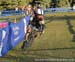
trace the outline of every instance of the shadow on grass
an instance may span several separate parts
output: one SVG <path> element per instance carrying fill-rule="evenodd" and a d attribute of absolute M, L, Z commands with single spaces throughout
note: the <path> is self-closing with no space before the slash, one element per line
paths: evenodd
<path fill-rule="evenodd" d="M 12 61 L 15 62 L 27 62 L 25 61 L 29 62 L 31 61 L 32 62 L 33 62 L 34 58 L 33 57 L 23 56 L 25 57 L 21 56 L 18 56 L 8 55 L 4 57 L 0 57 L 0 59 L 3 59 L 4 61 L 8 60 L 12 62 Z"/>
<path fill-rule="evenodd" d="M 48 48 L 44 49 L 30 49 L 26 51 L 46 51 L 50 50 L 48 51 L 55 50 L 68 50 L 75 49 L 75 47 L 71 47 L 73 48 L 53 48 L 49 49 L 51 48 L 46 49 Z"/>
<path fill-rule="evenodd" d="M 50 48 L 46 49 L 32 49 L 30 50 L 31 49 L 27 50 L 24 51 L 20 50 L 20 53 L 19 52 L 19 50 L 13 50 L 17 52 L 15 53 L 19 53 L 20 55 L 21 56 L 14 55 L 16 56 L 12 55 L 8 55 L 4 57 L 0 57 L 0 59 L 7 60 L 15 61 L 20 62 L 25 62 L 23 61 L 28 62 L 36 62 L 33 60 L 36 60 L 34 59 L 38 57 L 39 58 L 43 57 L 42 58 L 48 57 L 51 58 L 64 58 L 68 59 L 71 58 L 69 59 L 74 58 L 75 56 L 73 57 L 74 53 L 72 52 L 75 51 L 75 48 L 56 48 L 48 49 Z M 63 57 L 62 54 L 60 56 L 56 55 L 54 55 L 44 54 L 43 52 L 48 51 L 52 51 L 56 52 L 57 51 L 61 51 L 65 52 L 65 49 L 67 51 L 68 49 L 68 51 L 73 53 L 71 57 L 70 56 L 68 57 Z M 42 52 L 42 53 L 41 55 L 40 52 Z M 57 54 L 59 54 L 58 52 Z M 35 53 L 32 53 L 33 52 Z"/>
<path fill-rule="evenodd" d="M 64 15 L 66 16 L 56 16 L 46 17 L 46 20 L 48 20 L 46 23 L 46 24 L 51 22 L 55 20 L 60 21 L 64 19 L 68 20 L 67 21 L 68 28 L 70 32 L 72 35 L 72 41 L 75 42 L 75 32 L 73 28 L 73 25 L 71 23 L 71 19 L 74 19 L 75 21 L 75 16 L 70 16 Z"/>
<path fill-rule="evenodd" d="M 64 17 L 66 16 L 59 16 L 53 15 L 55 16 L 45 16 L 45 19 L 48 20 L 56 20 L 60 21 L 66 18 Z M 74 20 L 75 20 L 75 16 L 71 15 L 73 16 L 67 16 L 70 18 Z"/>
<path fill-rule="evenodd" d="M 53 21 L 57 21 L 55 20 L 59 21 L 63 21 L 62 20 L 66 18 L 64 17 L 66 17 L 67 21 L 68 19 L 69 18 L 75 20 L 75 16 L 63 16 L 59 16 L 53 15 L 55 16 L 45 16 L 45 20 L 49 20 L 45 22 L 47 23 L 45 24 L 52 22 Z"/>
<path fill-rule="evenodd" d="M 75 56 L 74 55 L 75 47 L 67 48 L 63 47 L 65 48 L 49 48 L 43 49 L 45 48 L 41 49 L 33 49 L 25 50 L 24 53 L 21 54 L 25 55 L 31 55 L 35 56 L 44 57 L 56 58 L 74 58 Z M 55 51 L 61 51 L 59 52 L 63 51 L 63 52 L 67 51 L 72 52 L 72 57 L 71 56 L 69 57 L 62 57 L 62 54 L 61 54 L 57 52 Z M 52 51 L 56 52 L 58 54 L 60 54 L 60 56 L 54 55 L 45 54 L 43 52 L 47 52 L 47 51 L 51 52 Z M 39 52 L 42 52 L 43 54 L 39 54 Z M 35 52 L 36 53 L 31 53 L 31 52 Z M 26 53 L 25 54 L 25 52 L 26 52 Z M 38 53 L 37 54 L 37 52 L 38 52 Z M 64 54 L 65 54 L 65 53 L 64 52 Z"/>
<path fill-rule="evenodd" d="M 47 20 L 45 24 L 52 22 L 54 20 L 54 16 L 50 16 L 52 17 L 46 17 L 45 20 Z"/>
<path fill-rule="evenodd" d="M 67 22 L 68 28 L 73 37 L 72 36 L 72 41 L 75 42 L 75 32 L 73 28 L 73 24 L 72 26 L 71 21 L 70 17 L 69 17 L 65 15 Z"/>

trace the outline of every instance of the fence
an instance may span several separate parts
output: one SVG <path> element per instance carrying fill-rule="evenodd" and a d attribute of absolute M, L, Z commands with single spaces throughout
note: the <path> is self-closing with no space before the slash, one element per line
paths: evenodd
<path fill-rule="evenodd" d="M 18 10 L 19 11 L 11 10 L 5 10 L 0 12 L 0 16 L 10 16 L 15 15 L 19 15 L 24 13 L 24 11 Z"/>
<path fill-rule="evenodd" d="M 0 18 L 2 21 L 2 18 L 8 18 L 8 16 L 16 16 L 23 15 L 25 11 L 19 10 L 18 11 L 12 10 L 3 10 L 5 11 L 0 11 Z M 44 9 L 44 14 L 54 13 L 65 12 L 75 12 L 75 9 L 72 10 L 70 7 L 65 8 L 67 7 L 63 8 L 48 8 Z"/>
<path fill-rule="evenodd" d="M 45 14 L 50 13 L 55 13 L 58 12 L 56 13 L 61 12 L 75 12 L 75 9 L 72 10 L 70 7 L 65 8 L 67 7 L 63 8 L 46 8 L 44 11 Z M 11 10 L 3 10 L 5 11 L 0 11 L 0 17 L 3 16 L 7 16 L 18 15 L 22 14 L 26 11 L 18 10 L 19 11 Z"/>
<path fill-rule="evenodd" d="M 24 12 L 25 11 L 17 10 L 19 11 L 11 10 L 3 10 L 5 11 L 0 11 L 0 22 L 7 21 L 13 21 L 13 22 L 17 20 L 19 18 L 21 18 Z"/>
<path fill-rule="evenodd" d="M 65 8 L 48 8 L 44 10 L 45 15 L 46 14 L 50 13 L 54 13 L 65 12 L 75 12 L 75 9 L 72 9 L 69 7 Z"/>

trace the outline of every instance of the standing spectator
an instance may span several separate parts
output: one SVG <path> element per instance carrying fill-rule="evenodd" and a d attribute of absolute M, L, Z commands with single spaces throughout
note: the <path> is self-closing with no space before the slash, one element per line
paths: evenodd
<path fill-rule="evenodd" d="M 19 10 L 17 6 L 15 9 L 15 11 L 18 11 Z"/>

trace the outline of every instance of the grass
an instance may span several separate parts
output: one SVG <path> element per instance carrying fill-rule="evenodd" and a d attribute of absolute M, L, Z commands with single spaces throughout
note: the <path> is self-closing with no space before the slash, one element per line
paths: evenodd
<path fill-rule="evenodd" d="M 74 16 L 75 18 L 75 13 L 58 13 L 54 14 L 49 14 L 45 15 L 46 17 L 46 28 L 45 33 L 41 36 L 36 38 L 31 47 L 30 47 L 26 50 L 25 51 L 20 48 L 22 44 L 22 42 L 17 46 L 16 47 L 16 48 L 9 52 L 5 57 L 1 57 L 0 60 L 0 62 L 4 61 L 5 62 L 37 62 L 36 59 L 41 59 L 39 58 L 44 59 L 49 59 L 54 58 L 52 59 L 58 58 L 56 59 L 62 58 L 62 59 L 64 58 L 69 59 L 73 58 L 71 59 L 75 59 L 75 20 Z M 41 62 L 40 60 L 39 62 Z"/>

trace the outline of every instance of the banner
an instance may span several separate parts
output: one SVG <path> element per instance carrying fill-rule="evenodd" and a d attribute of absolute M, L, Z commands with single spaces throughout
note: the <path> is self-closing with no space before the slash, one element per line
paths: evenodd
<path fill-rule="evenodd" d="M 30 16 L 28 16 L 26 17 L 21 19 L 21 21 L 17 23 L 9 22 L 8 21 L 8 26 L 4 26 L 3 28 L 1 27 L 0 32 L 1 36 L 0 34 L 0 56 L 5 56 L 8 52 L 9 51 L 11 50 L 25 38 L 26 33 L 27 29 L 26 29 L 30 19 Z"/>
<path fill-rule="evenodd" d="M 17 23 L 14 23 L 10 22 L 10 28 L 11 34 L 10 35 L 10 39 L 12 46 L 13 47 L 14 47 L 25 38 L 26 33 L 27 29 L 26 30 L 28 23 L 29 25 L 30 16 L 28 16 L 26 17 L 21 19 L 21 21 Z"/>
<path fill-rule="evenodd" d="M 10 38 L 9 36 L 12 46 L 13 47 L 14 47 L 20 42 L 24 39 L 26 33 L 26 29 L 27 25 L 26 24 L 26 20 L 24 24 L 24 21 L 26 19 L 22 19 L 22 21 L 18 23 L 10 23 Z"/>
<path fill-rule="evenodd" d="M 2 56 L 6 51 L 7 47 L 7 43 L 9 43 L 8 40 L 9 30 L 8 26 L 8 22 L 1 22 L 0 25 L 0 56 Z"/>

